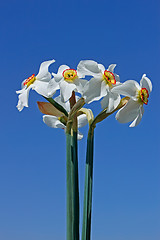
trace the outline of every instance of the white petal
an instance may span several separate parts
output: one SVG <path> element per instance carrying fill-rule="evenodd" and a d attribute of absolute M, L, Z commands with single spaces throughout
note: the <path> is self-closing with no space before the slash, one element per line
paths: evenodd
<path fill-rule="evenodd" d="M 98 67 L 98 63 L 94 61 L 90 60 L 83 60 L 82 62 L 81 60 L 77 67 L 78 72 L 82 74 L 80 75 L 84 77 L 87 75 L 96 77 L 102 74 L 101 71 L 102 70 Z"/>
<path fill-rule="evenodd" d="M 109 102 L 107 112 L 110 112 L 114 110 L 114 99 L 113 94 L 112 96 L 109 92 Z"/>
<path fill-rule="evenodd" d="M 133 127 L 137 126 L 140 122 L 144 113 L 144 109 L 142 105 L 139 109 L 139 111 L 138 115 L 134 121 L 129 125 L 129 127 Z"/>
<path fill-rule="evenodd" d="M 83 138 L 83 134 L 78 130 L 77 135 L 77 139 L 80 140 Z"/>
<path fill-rule="evenodd" d="M 56 74 L 55 73 L 54 78 L 57 83 L 60 83 L 63 79 L 63 78 L 62 74 Z"/>
<path fill-rule="evenodd" d="M 73 92 L 76 88 L 76 85 L 72 83 L 69 83 L 64 80 L 65 81 L 61 81 L 60 84 L 61 99 L 61 101 L 62 101 L 66 102 L 72 95 L 72 90 Z"/>
<path fill-rule="evenodd" d="M 104 73 L 105 69 L 105 68 L 102 64 L 98 64 L 98 67 L 101 71 L 101 73 Z"/>
<path fill-rule="evenodd" d="M 61 76 L 66 69 L 70 69 L 70 67 L 66 65 L 61 65 L 58 70 L 58 73 L 56 74 L 61 74 Z"/>
<path fill-rule="evenodd" d="M 81 94 L 83 94 L 84 90 L 84 87 L 88 81 L 83 79 L 77 78 L 74 82 L 74 83 L 76 86 L 77 91 Z"/>
<path fill-rule="evenodd" d="M 28 107 L 28 100 L 29 92 L 31 88 L 32 87 L 27 87 L 29 88 L 24 88 L 21 90 L 15 92 L 20 95 L 18 96 L 19 100 L 17 105 L 17 109 L 20 111 L 22 111 L 24 107 Z"/>
<path fill-rule="evenodd" d="M 119 75 L 114 73 L 114 76 L 116 80 L 116 83 L 120 82 L 120 78 Z"/>
<path fill-rule="evenodd" d="M 133 121 L 138 116 L 140 105 L 138 102 L 134 101 L 131 98 L 126 105 L 118 111 L 116 115 L 116 119 L 121 123 L 125 123 Z"/>
<path fill-rule="evenodd" d="M 120 94 L 126 96 L 133 98 L 135 100 L 136 100 L 137 92 L 137 91 L 141 89 L 139 85 L 136 81 L 132 80 L 129 80 L 125 82 L 121 85 L 115 86 L 111 91 L 111 92 Z"/>
<path fill-rule="evenodd" d="M 36 80 L 31 86 L 32 86 L 32 90 L 33 89 L 39 94 L 48 98 L 49 97 L 51 97 L 51 93 L 54 94 L 55 92 L 56 91 L 51 92 L 48 87 L 49 85 L 49 83 L 41 81 Z"/>
<path fill-rule="evenodd" d="M 54 96 L 53 95 L 56 91 L 56 90 L 60 89 L 59 85 L 55 80 L 53 77 L 49 82 L 48 87 L 48 96 L 50 97 Z"/>
<path fill-rule="evenodd" d="M 114 93 L 110 92 L 108 92 L 107 96 L 105 96 L 101 102 L 101 105 L 103 109 L 107 107 L 108 108 L 106 112 L 111 112 L 117 107 L 120 102 L 121 99 L 119 94 Z"/>
<path fill-rule="evenodd" d="M 65 102 L 62 102 L 61 97 L 62 96 L 57 96 L 54 100 L 59 104 L 68 112 L 70 111 L 70 105 L 69 101 Z"/>
<path fill-rule="evenodd" d="M 109 66 L 107 70 L 115 74 L 114 75 L 114 76 L 116 80 L 116 82 L 120 82 L 120 78 L 118 74 L 114 73 L 114 70 L 116 66 L 116 64 L 113 64 L 109 65 Z"/>
<path fill-rule="evenodd" d="M 121 100 L 121 98 L 119 94 L 118 93 L 116 97 L 116 94 L 114 94 L 114 109 L 117 108 L 117 107 L 119 104 Z"/>
<path fill-rule="evenodd" d="M 120 102 L 121 99 L 119 94 L 115 94 L 114 92 L 114 94 L 110 92 L 109 93 L 109 102 L 107 112 L 111 112 L 117 107 Z"/>
<path fill-rule="evenodd" d="M 66 69 L 70 69 L 70 67 L 66 65 L 61 65 L 58 70 L 58 73 L 57 74 L 53 74 L 52 72 L 52 74 L 54 77 L 55 81 L 60 83 L 64 78 L 63 77 L 63 73 Z"/>
<path fill-rule="evenodd" d="M 84 88 L 84 91 L 83 96 L 85 99 L 86 103 L 92 103 L 90 102 L 98 100 L 107 94 L 106 90 L 106 86 L 104 85 L 104 81 L 101 80 L 96 78 L 92 78 L 89 82 L 87 82 Z"/>
<path fill-rule="evenodd" d="M 140 82 L 140 85 L 142 88 L 146 88 L 148 91 L 149 94 L 152 90 L 152 84 L 149 78 L 145 76 L 147 75 L 145 74 L 144 73 Z"/>
<path fill-rule="evenodd" d="M 36 77 L 37 80 L 44 81 L 49 81 L 51 79 L 51 75 L 48 71 L 48 67 L 53 63 L 56 61 L 54 60 L 49 60 L 51 61 L 46 61 L 42 63 L 41 63 L 38 75 Z"/>
<path fill-rule="evenodd" d="M 48 126 L 52 128 L 58 128 L 65 129 L 65 125 L 59 121 L 57 117 L 55 116 L 48 115 L 44 115 L 43 118 L 44 123 Z"/>
<path fill-rule="evenodd" d="M 114 71 L 115 66 L 116 68 L 116 64 L 113 64 L 109 65 L 109 66 L 107 70 L 113 73 Z"/>
<path fill-rule="evenodd" d="M 109 95 L 107 93 L 106 97 L 105 95 L 101 102 L 101 106 L 103 110 L 104 109 L 108 107 L 109 99 Z"/>
<path fill-rule="evenodd" d="M 77 121 L 78 119 L 78 128 L 80 128 L 88 124 L 88 120 L 87 119 L 86 114 L 81 114 L 83 115 L 78 116 Z"/>

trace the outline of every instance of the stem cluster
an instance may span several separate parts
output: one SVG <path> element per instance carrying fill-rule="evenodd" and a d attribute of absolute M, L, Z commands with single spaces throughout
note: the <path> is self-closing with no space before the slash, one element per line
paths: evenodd
<path fill-rule="evenodd" d="M 94 131 L 96 124 L 102 121 L 109 116 L 124 106 L 128 102 L 129 98 L 127 97 L 123 98 L 117 108 L 112 111 L 108 113 L 106 108 L 101 112 L 94 118 L 91 110 L 89 109 L 82 108 L 85 103 L 84 99 L 80 98 L 76 103 L 76 100 L 74 90 L 70 99 L 70 106 L 71 110 L 68 114 L 65 109 L 51 98 L 47 99 L 51 104 L 65 115 L 65 119 L 66 127 L 66 176 L 67 198 L 66 204 L 67 206 L 67 240 L 80 240 L 79 225 L 79 190 L 78 167 L 78 160 L 77 137 L 77 116 L 81 114 L 86 114 L 88 120 L 89 126 L 88 136 L 87 141 L 86 164 L 85 169 L 85 182 L 84 191 L 83 214 L 82 236 L 81 240 L 91 240 L 91 225 L 92 203 L 92 197 L 93 175 L 93 161 L 94 139 Z"/>

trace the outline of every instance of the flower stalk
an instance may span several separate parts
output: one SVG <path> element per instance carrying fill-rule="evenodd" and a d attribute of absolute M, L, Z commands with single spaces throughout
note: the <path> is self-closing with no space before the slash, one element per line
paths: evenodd
<path fill-rule="evenodd" d="M 94 133 L 93 135 L 94 130 L 90 129 L 92 128 L 90 127 L 87 140 L 87 150 L 86 157 L 85 176 L 85 183 L 84 194 L 83 217 L 82 236 L 82 240 L 90 240 L 91 238 L 91 222 L 92 204 L 92 194 L 93 176 L 93 159 L 94 141 Z"/>
<path fill-rule="evenodd" d="M 69 101 L 70 101 L 70 106 L 71 110 L 69 114 L 68 119 L 66 131 L 67 155 L 67 240 L 79 240 L 79 187 L 78 170 L 78 166 L 77 135 L 77 116 L 76 114 L 79 108 L 79 104 L 78 102 L 76 103 L 75 93 L 73 92 L 71 97 Z"/>
<path fill-rule="evenodd" d="M 73 224 L 74 219 L 73 218 L 73 190 L 72 192 L 73 180 L 72 176 L 73 174 L 73 164 L 72 160 L 71 143 L 72 140 L 71 133 L 66 133 L 66 183 L 67 193 L 66 200 L 67 216 L 67 220 L 66 218 L 67 224 L 67 240 L 72 240 L 74 239 Z"/>

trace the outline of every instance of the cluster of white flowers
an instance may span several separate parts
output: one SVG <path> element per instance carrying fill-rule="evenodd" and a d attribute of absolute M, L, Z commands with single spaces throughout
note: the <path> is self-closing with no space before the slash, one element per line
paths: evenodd
<path fill-rule="evenodd" d="M 49 98 L 53 96 L 57 90 L 60 90 L 60 97 L 54 99 L 68 111 L 69 111 L 68 102 L 72 95 L 72 91 L 77 92 L 84 98 L 86 103 L 90 103 L 102 99 L 101 102 L 102 109 L 106 109 L 106 112 L 112 112 L 119 104 L 121 99 L 121 95 L 130 97 L 127 104 L 117 112 L 116 119 L 121 123 L 132 122 L 129 127 L 133 127 L 139 124 L 144 112 L 143 104 L 147 104 L 149 95 L 152 90 L 152 84 L 149 78 L 148 79 L 144 73 L 140 82 L 140 86 L 135 80 L 129 80 L 123 83 L 120 83 L 120 77 L 114 71 L 116 64 L 111 64 L 106 70 L 103 65 L 91 60 L 84 60 L 79 62 L 77 69 L 73 69 L 66 65 L 61 65 L 58 70 L 57 74 L 53 73 L 49 73 L 48 68 L 55 60 L 43 62 L 40 66 L 39 72 L 36 76 L 34 74 L 22 82 L 22 89 L 16 92 L 19 96 L 19 99 L 17 107 L 20 112 L 24 107 L 28 107 L 28 100 L 29 90 L 33 89 L 42 96 Z M 50 127 L 59 128 L 65 128 L 64 124 L 58 120 L 58 117 L 52 116 L 50 114 L 43 117 L 44 122 Z M 82 115 L 79 119 L 78 127 L 84 126 L 87 122 L 86 118 Z M 84 79 L 87 75 L 91 77 L 89 81 Z"/>

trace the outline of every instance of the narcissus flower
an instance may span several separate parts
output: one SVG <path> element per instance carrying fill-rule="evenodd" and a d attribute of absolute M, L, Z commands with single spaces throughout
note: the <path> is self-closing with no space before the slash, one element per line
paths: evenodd
<path fill-rule="evenodd" d="M 61 100 L 62 102 L 66 102 L 72 95 L 72 91 L 78 92 L 82 94 L 84 85 L 85 85 L 87 81 L 83 79 L 81 79 L 82 77 L 80 73 L 76 70 L 74 69 L 70 69 L 70 67 L 66 65 L 61 65 L 58 70 L 58 72 L 57 74 L 53 73 L 54 78 L 55 79 L 50 82 L 54 81 L 58 83 L 59 83 L 60 92 L 61 96 Z"/>
<path fill-rule="evenodd" d="M 143 106 L 144 104 L 147 105 L 149 95 L 152 90 L 152 84 L 149 78 L 146 77 L 146 74 L 143 74 L 142 78 L 140 82 L 140 86 L 136 81 L 132 80 L 129 80 L 123 83 L 123 84 L 112 89 L 112 92 L 124 95 L 130 97 L 130 99 L 126 105 L 116 113 L 116 118 L 120 123 L 124 123 L 131 122 L 130 127 L 134 127 L 137 125 L 138 125 L 142 118 L 144 112 L 144 108 Z"/>
<path fill-rule="evenodd" d="M 55 92 L 59 87 L 58 84 L 53 82 L 50 86 L 49 83 L 50 79 L 51 81 L 51 75 L 48 71 L 48 67 L 53 63 L 56 61 L 54 60 L 49 60 L 51 61 L 46 61 L 42 63 L 41 63 L 39 71 L 39 72 L 35 77 L 35 74 L 32 74 L 32 76 L 26 79 L 22 82 L 22 89 L 18 91 L 15 92 L 18 94 L 19 94 L 19 100 L 17 106 L 18 110 L 21 111 L 24 107 L 28 107 L 28 98 L 30 89 L 34 89 L 37 93 L 46 97 L 52 97 Z"/>
<path fill-rule="evenodd" d="M 108 107 L 107 111 L 109 112 L 113 110 L 113 109 L 117 107 L 120 101 L 120 95 L 116 93 L 112 93 L 111 90 L 113 88 L 117 85 L 118 85 L 120 80 L 119 75 L 115 74 L 114 71 L 116 64 L 112 64 L 108 67 L 107 71 L 103 65 L 91 60 L 83 60 L 85 61 L 80 61 L 77 68 L 80 73 L 83 77 L 87 75 L 92 76 L 94 77 L 91 80 L 87 82 L 84 88 L 83 96 L 85 99 L 86 103 L 90 103 L 93 101 L 98 100 L 104 97 L 101 103 L 103 109 L 104 108 Z"/>
<path fill-rule="evenodd" d="M 41 112 L 45 114 L 48 114 L 43 116 L 43 120 L 46 125 L 52 128 L 60 128 L 65 130 L 66 129 L 66 125 L 67 119 L 65 115 L 61 112 L 59 110 L 55 109 L 53 105 L 49 103 L 45 102 L 38 102 L 38 106 Z M 87 118 L 85 114 L 83 114 L 77 117 L 78 127 L 79 128 L 80 128 L 86 125 L 88 122 Z M 68 100 L 66 103 L 64 103 L 62 102 L 60 96 L 59 96 L 54 99 L 54 100 L 66 109 L 67 112 L 71 111 L 70 110 L 70 105 Z M 77 137 L 78 139 L 82 139 L 83 138 L 83 134 L 78 131 Z M 75 99 L 78 100 L 78 97 Z"/>

